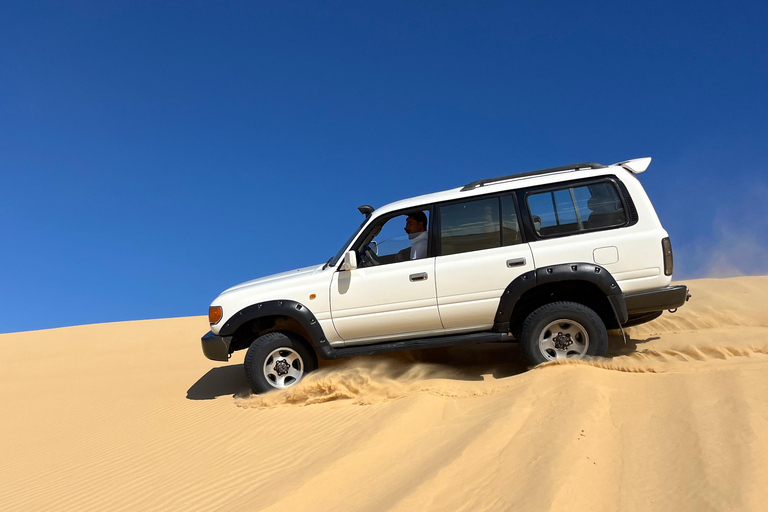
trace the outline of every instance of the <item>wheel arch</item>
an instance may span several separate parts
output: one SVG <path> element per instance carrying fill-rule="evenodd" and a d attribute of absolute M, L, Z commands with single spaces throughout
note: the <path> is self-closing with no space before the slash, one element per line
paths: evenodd
<path fill-rule="evenodd" d="M 616 328 L 627 322 L 627 311 L 623 293 L 611 274 L 603 266 L 587 263 L 568 263 L 538 268 L 521 275 L 511 282 L 502 295 L 496 313 L 493 332 L 511 332 L 519 336 L 522 323 L 531 312 L 548 302 L 567 301 L 580 303 L 594 310 L 600 317 L 608 329 Z"/>
<path fill-rule="evenodd" d="M 229 348 L 230 352 L 248 348 L 254 340 L 265 333 L 278 331 L 295 333 L 307 343 L 308 347 L 317 351 L 324 346 L 329 345 L 322 328 L 313 313 L 305 306 L 298 302 L 290 300 L 274 300 L 254 304 L 243 309 L 229 318 L 220 331 L 220 336 L 232 336 L 232 341 Z"/>

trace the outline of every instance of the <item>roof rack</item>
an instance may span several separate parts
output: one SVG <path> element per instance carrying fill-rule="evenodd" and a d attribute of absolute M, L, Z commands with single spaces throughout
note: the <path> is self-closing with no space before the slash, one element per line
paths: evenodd
<path fill-rule="evenodd" d="M 465 185 L 461 190 L 461 192 L 468 191 L 490 184 L 515 178 L 526 177 L 570 170 L 576 170 L 589 168 L 594 169 L 605 168 L 606 166 L 602 164 L 594 162 L 585 162 L 587 163 L 582 163 L 533 171 L 508 175 L 499 177 L 478 180 Z"/>

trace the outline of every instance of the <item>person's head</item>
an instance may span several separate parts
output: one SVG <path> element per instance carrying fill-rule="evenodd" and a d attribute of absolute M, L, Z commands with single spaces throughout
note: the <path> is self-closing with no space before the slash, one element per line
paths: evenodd
<path fill-rule="evenodd" d="M 409 235 L 423 232 L 427 230 L 427 219 L 426 214 L 422 211 L 417 211 L 409 214 L 406 220 L 405 230 Z"/>

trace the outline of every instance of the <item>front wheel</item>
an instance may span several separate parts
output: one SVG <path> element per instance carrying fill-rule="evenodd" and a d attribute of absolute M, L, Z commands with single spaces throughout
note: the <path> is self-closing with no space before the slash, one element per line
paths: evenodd
<path fill-rule="evenodd" d="M 317 368 L 317 361 L 314 354 L 298 336 L 289 332 L 270 332 L 259 337 L 250 346 L 246 354 L 244 362 L 246 377 L 253 392 L 261 393 L 276 389 L 283 389 L 295 385 L 308 373 Z"/>
<path fill-rule="evenodd" d="M 581 304 L 573 302 L 554 302 L 540 307 L 532 312 L 523 323 L 520 341 L 527 359 L 531 364 L 536 365 L 549 361 L 569 359 L 581 359 L 587 356 L 603 356 L 607 353 L 608 343 L 608 335 L 605 325 L 599 316 L 591 309 Z"/>

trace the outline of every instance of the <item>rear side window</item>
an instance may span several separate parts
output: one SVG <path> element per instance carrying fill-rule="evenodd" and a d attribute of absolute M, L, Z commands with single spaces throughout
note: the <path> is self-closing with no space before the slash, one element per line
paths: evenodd
<path fill-rule="evenodd" d="M 440 206 L 440 235 L 442 255 L 447 255 L 498 247 L 501 247 L 501 228 L 499 197 L 490 198 Z"/>
<path fill-rule="evenodd" d="M 527 195 L 528 207 L 536 233 L 541 237 L 560 236 L 582 232 L 624 226 L 628 219 L 618 191 L 612 182 L 600 182 L 592 184 L 572 187 Z"/>

